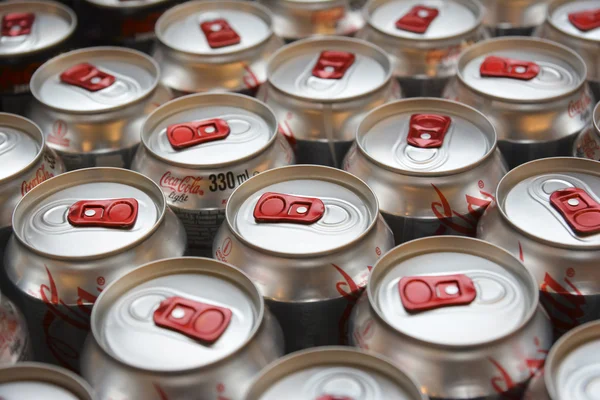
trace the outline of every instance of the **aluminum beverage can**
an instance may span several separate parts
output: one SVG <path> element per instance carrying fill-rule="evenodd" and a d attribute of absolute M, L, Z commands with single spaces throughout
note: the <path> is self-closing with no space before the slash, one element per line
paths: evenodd
<path fill-rule="evenodd" d="M 23 315 L 18 309 L 13 302 L 9 300 L 7 296 L 0 292 L 0 366 L 12 365 L 18 362 L 30 360 L 32 358 L 31 349 L 31 341 Z M 2 391 L 0 388 L 0 396 Z"/>
<path fill-rule="evenodd" d="M 37 399 L 60 400 L 97 400 L 90 386 L 80 377 L 62 368 L 39 363 L 27 362 L 8 367 L 0 367 L 0 398 L 8 400 L 32 400 Z"/>
<path fill-rule="evenodd" d="M 600 52 L 600 2 L 591 0 L 577 1 L 556 0 L 551 2 L 548 8 L 545 22 L 535 34 L 539 36 L 562 44 L 577 52 L 585 61 L 587 68 L 587 79 L 596 101 L 600 101 L 600 67 L 597 56 Z"/>
<path fill-rule="evenodd" d="M 19 296 L 13 298 L 25 315 L 32 336 L 34 353 L 37 360 L 59 365 L 77 371 L 81 347 L 89 330 L 90 309 L 105 286 L 127 272 L 150 261 L 184 255 L 186 239 L 183 225 L 168 207 L 161 189 L 148 178 L 128 170 L 112 168 L 93 168 L 63 174 L 31 190 L 18 204 L 13 215 L 13 232 L 5 252 L 5 267 L 8 278 Z"/>
<path fill-rule="evenodd" d="M 322 166 L 291 166 L 273 169 L 255 176 L 238 187 L 231 196 L 226 206 L 226 219 L 217 233 L 213 248 L 213 257 L 238 267 L 249 275 L 259 288 L 269 307 L 282 325 L 288 352 L 315 346 L 345 344 L 349 314 L 366 283 L 370 268 L 380 256 L 393 247 L 393 235 L 381 216 L 375 195 L 364 182 L 344 171 Z"/>
<path fill-rule="evenodd" d="M 542 367 L 552 340 L 552 331 L 548 317 L 539 304 L 539 295 L 535 279 L 517 258 L 497 246 L 476 239 L 453 236 L 442 236 L 415 240 L 396 247 L 379 260 L 372 271 L 366 290 L 354 309 L 351 319 L 351 340 L 354 346 L 387 356 L 400 366 L 410 366 L 410 371 L 421 385 L 421 391 L 431 399 L 471 399 L 484 400 L 519 399 L 527 381 Z"/>
<path fill-rule="evenodd" d="M 506 173 L 507 167 L 496 145 L 495 129 L 485 116 L 473 108 L 452 101 L 429 98 L 418 98 L 398 101 L 379 107 L 368 114 L 358 128 L 356 141 L 344 161 L 343 168 L 366 182 L 377 195 L 381 212 L 394 233 L 396 244 L 422 237 L 437 235 L 454 235 L 475 236 L 477 223 L 484 210 L 493 202 L 497 185 Z"/>
<path fill-rule="evenodd" d="M 54 58 L 38 69 L 31 80 L 31 90 L 35 99 L 27 115 L 42 128 L 49 146 L 61 156 L 68 170 L 92 167 L 118 167 L 129 168 L 133 156 L 140 142 L 140 128 L 148 115 L 155 109 L 172 98 L 171 92 L 159 83 L 159 66 L 149 56 L 134 50 L 112 47 L 97 47 L 73 51 Z"/>
<path fill-rule="evenodd" d="M 600 204 L 600 166 L 597 162 L 575 158 L 552 158 L 528 163 L 508 173 L 498 186 L 496 206 L 488 208 L 479 222 L 477 237 L 504 248 L 519 258 L 534 275 L 540 291 L 540 298 L 550 315 L 557 335 L 563 334 L 570 329 L 585 322 L 600 319 L 600 287 L 596 277 L 598 260 L 600 256 L 600 224 L 596 218 Z"/>
<path fill-rule="evenodd" d="M 553 346 L 548 356 L 544 373 L 537 376 L 528 387 L 524 400 L 568 400 L 593 399 L 597 394 L 597 388 L 594 384 L 600 375 L 600 371 L 594 355 L 600 346 L 600 322 L 590 322 L 570 331 Z"/>
<path fill-rule="evenodd" d="M 391 55 L 393 62 L 394 76 L 398 79 L 405 97 L 430 96 L 440 98 L 448 81 L 456 74 L 458 55 L 471 45 L 487 37 L 482 25 L 483 9 L 476 0 L 466 0 L 430 1 L 425 5 L 419 0 L 377 0 L 369 2 L 366 8 L 367 25 L 357 36 L 375 44 Z"/>
<path fill-rule="evenodd" d="M 358 124 L 369 111 L 401 96 L 398 84 L 392 77 L 392 61 L 382 49 L 362 40 L 338 37 L 304 39 L 286 46 L 273 55 L 267 67 L 268 80 L 258 93 L 258 97 L 273 109 L 280 125 L 279 130 L 288 140 L 294 149 L 298 164 L 316 164 L 339 167 L 343 158 L 354 140 Z"/>
<path fill-rule="evenodd" d="M 161 82 L 179 96 L 187 94 L 205 92 L 233 92 L 254 95 L 266 78 L 267 59 L 284 44 L 273 32 L 271 15 L 268 9 L 256 3 L 225 0 L 226 1 L 190 1 L 171 9 L 160 18 L 156 25 L 156 35 L 159 43 L 153 55 L 160 65 L 162 73 Z"/>
<path fill-rule="evenodd" d="M 226 94 L 196 94 L 173 100 L 150 115 L 142 127 L 142 143 L 133 161 L 132 169 L 146 175 L 161 187 L 171 208 L 178 216 L 186 228 L 189 249 L 202 255 L 210 256 L 214 237 L 225 217 L 225 206 L 230 195 L 234 189 L 251 177 L 269 169 L 293 164 L 294 156 L 291 148 L 283 136 L 278 134 L 276 117 L 268 106 L 246 95 Z"/>
<path fill-rule="evenodd" d="M 361 12 L 361 4 L 355 5 L 352 0 L 310 0 L 306 1 L 290 0 L 258 0 L 258 2 L 269 8 L 273 14 L 273 28 L 276 34 L 287 42 L 307 38 L 313 36 L 333 35 L 346 36 L 352 36 L 365 25 L 365 19 Z"/>
<path fill-rule="evenodd" d="M 529 36 L 534 32 L 535 28 L 541 25 L 544 21 L 549 0 L 479 0 L 486 10 L 484 19 L 484 23 L 492 35 L 497 36 L 513 36 L 518 35 Z"/>
<path fill-rule="evenodd" d="M 572 156 L 591 159 L 593 160 L 600 161 L 600 102 L 595 106 L 589 126 L 578 136 L 574 144 Z"/>
<path fill-rule="evenodd" d="M 520 37 L 488 40 L 474 45 L 460 55 L 457 77 L 447 86 L 444 97 L 459 101 L 477 109 L 489 118 L 495 126 L 498 136 L 500 149 L 511 168 L 538 158 L 571 155 L 573 142 L 579 133 L 588 125 L 592 110 L 591 94 L 585 80 L 586 68 L 582 58 L 566 47 L 546 40 Z"/>
<path fill-rule="evenodd" d="M 426 400 L 425 396 L 421 394 L 418 384 L 404 372 L 387 360 L 373 354 L 346 347 L 323 347 L 294 353 L 269 365 L 254 382 L 244 400 L 303 400 L 310 399 L 327 400 L 350 399 L 373 400 Z"/>
<path fill-rule="evenodd" d="M 257 287 L 245 274 L 230 265 L 206 258 L 173 258 L 147 264 L 121 277 L 101 294 L 93 310 L 91 319 L 92 333 L 87 341 L 82 359 L 82 374 L 97 392 L 98 400 L 164 400 L 217 399 L 240 400 L 254 377 L 269 363 L 283 355 L 283 339 L 280 327 L 266 307 Z"/>
<path fill-rule="evenodd" d="M 150 54 L 154 49 L 156 38 L 154 29 L 157 21 L 162 14 L 170 8 L 183 1 L 181 0 L 78 0 L 78 10 L 82 18 L 82 34 L 87 46 L 121 46 L 135 49 Z"/>
<path fill-rule="evenodd" d="M 77 26 L 77 17 L 73 11 L 65 5 L 52 1 L 35 1 L 23 0 L 17 1 L 0 3 L 0 78 L 0 111 L 24 114 L 31 97 L 29 85 L 33 73 L 48 59 L 70 47 L 73 34 Z"/>

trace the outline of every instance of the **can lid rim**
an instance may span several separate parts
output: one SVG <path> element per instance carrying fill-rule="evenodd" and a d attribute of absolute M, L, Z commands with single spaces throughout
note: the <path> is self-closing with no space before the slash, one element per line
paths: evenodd
<path fill-rule="evenodd" d="M 254 109 L 260 108 L 269 113 L 269 117 L 276 123 L 277 119 L 271 107 L 264 103 L 250 96 L 234 93 L 197 93 L 183 96 L 165 103 L 153 111 L 145 120 L 141 129 L 141 142 L 145 150 L 155 158 L 169 165 L 190 169 L 198 170 L 205 169 L 214 169 L 239 163 L 252 159 L 265 152 L 274 144 L 277 139 L 278 132 L 276 125 L 269 139 L 261 148 L 254 152 L 241 158 L 225 162 L 210 164 L 194 164 L 178 162 L 169 159 L 158 154 L 149 146 L 148 141 L 158 123 L 182 110 L 181 108 L 177 109 L 180 103 L 186 103 L 190 106 L 199 106 L 205 104 L 210 104 L 211 99 L 224 99 L 222 106 L 229 97 L 231 105 L 246 109 L 240 104 L 245 101 L 251 102 Z M 191 101 L 196 99 L 199 101 Z"/>
<path fill-rule="evenodd" d="M 0 4 L 0 9 L 14 6 L 14 8 L 21 8 L 29 4 L 36 4 L 45 7 L 53 7 L 59 9 L 63 12 L 68 15 L 70 19 L 69 31 L 59 40 L 40 48 L 20 53 L 16 53 L 0 54 L 0 58 L 12 58 L 26 56 L 43 52 L 68 40 L 74 34 L 79 22 L 76 13 L 71 8 L 56 1 L 52 0 L 39 1 L 35 0 L 22 0 L 18 2 L 8 2 Z"/>
<path fill-rule="evenodd" d="M 474 44 L 463 52 L 459 57 L 456 77 L 457 81 L 474 92 L 483 97 L 513 104 L 549 103 L 564 98 L 568 97 L 579 91 L 586 85 L 587 67 L 581 56 L 574 51 L 563 45 L 552 41 L 536 37 L 522 36 L 511 36 L 509 37 L 501 37 L 490 39 Z M 522 100 L 492 95 L 482 91 L 467 82 L 463 75 L 463 68 L 466 63 L 472 60 L 475 56 L 470 55 L 476 53 L 490 44 L 500 44 L 513 41 L 519 41 L 533 43 L 550 47 L 558 48 L 569 54 L 569 58 L 576 59 L 583 72 L 579 78 L 579 83 L 569 91 L 558 95 L 540 99 Z"/>
<path fill-rule="evenodd" d="M 227 57 L 232 57 L 239 58 L 240 54 L 251 52 L 266 45 L 274 36 L 271 13 L 267 8 L 260 4 L 255 2 L 250 3 L 245 1 L 237 0 L 207 0 L 205 1 L 192 1 L 175 6 L 169 9 L 159 17 L 155 25 L 155 34 L 159 45 L 163 47 L 171 52 L 193 58 L 198 58 L 217 59 Z M 186 13 L 195 12 L 192 10 L 186 11 L 187 8 L 195 8 L 202 7 L 209 9 L 233 9 L 246 11 L 262 19 L 269 28 L 270 34 L 266 36 L 263 40 L 251 46 L 229 53 L 193 52 L 184 50 L 176 47 L 166 41 L 163 34 L 164 29 L 163 25 L 167 25 L 170 21 L 167 20 L 178 17 L 178 13 Z M 224 65 L 227 61 L 220 63 Z"/>
<path fill-rule="evenodd" d="M 37 153 L 30 163 L 20 170 L 4 178 L 0 179 L 0 186 L 15 179 L 34 167 L 41 159 L 46 149 L 45 137 L 40 127 L 34 122 L 18 115 L 8 113 L 0 112 L 0 124 L 10 126 L 19 130 L 25 131 L 25 133 L 31 136 L 34 130 L 38 138 L 32 138 L 36 140 L 40 147 Z M 8 124 L 4 121 L 8 120 L 6 119 L 14 121 Z M 29 129 L 25 128 L 28 126 Z"/>
<path fill-rule="evenodd" d="M 143 282 L 142 278 L 154 279 L 179 273 L 194 273 L 215 275 L 229 280 L 247 292 L 251 297 L 255 297 L 258 305 L 255 325 L 246 339 L 235 349 L 229 354 L 222 358 L 207 364 L 189 368 L 174 370 L 145 369 L 130 365 L 116 356 L 95 338 L 102 337 L 99 333 L 99 307 L 93 306 L 90 322 L 91 334 L 100 349 L 113 360 L 129 369 L 172 375 L 178 375 L 184 372 L 196 371 L 214 367 L 217 364 L 225 362 L 247 347 L 250 342 L 255 339 L 264 324 L 266 311 L 264 301 L 256 284 L 244 273 L 238 268 L 230 264 L 215 259 L 202 257 L 174 257 L 150 262 L 136 268 L 109 284 L 98 297 L 95 304 L 100 304 L 103 299 L 110 296 L 117 296 Z M 164 268 L 164 266 L 177 261 L 181 264 L 176 268 Z M 135 275 L 136 279 L 130 283 L 125 283 L 125 279 L 130 278 Z M 206 265 L 214 265 L 219 267 L 213 270 Z M 183 263 L 191 263 L 183 267 Z M 113 290 L 119 293 L 113 294 Z"/>
<path fill-rule="evenodd" d="M 166 217 L 167 211 L 167 202 L 161 189 L 155 182 L 143 175 L 137 172 L 120 168 L 104 167 L 96 167 L 76 170 L 61 174 L 52 178 L 53 185 L 45 185 L 41 184 L 35 187 L 19 200 L 14 210 L 11 221 L 13 227 L 18 226 L 15 222 L 19 217 L 18 211 L 27 205 L 53 193 L 59 192 L 63 189 L 72 185 L 71 177 L 74 179 L 81 178 L 76 175 L 86 176 L 91 174 L 96 176 L 94 182 L 113 181 L 116 177 L 126 175 L 134 175 L 137 181 L 144 181 L 146 186 L 146 191 L 148 191 L 148 185 L 153 193 L 155 199 L 160 201 L 160 205 L 155 203 L 159 215 L 152 227 L 141 237 L 127 245 L 110 251 L 90 255 L 78 256 L 65 256 L 55 255 L 35 248 L 28 243 L 21 235 L 18 229 L 13 229 L 13 234 L 19 243 L 30 251 L 41 256 L 56 260 L 66 260 L 70 261 L 81 260 L 91 260 L 105 258 L 109 256 L 122 253 L 143 243 L 150 236 L 156 232 L 163 222 Z M 140 186 L 135 186 L 144 191 Z"/>
<path fill-rule="evenodd" d="M 583 41 L 587 43 L 598 45 L 600 44 L 600 40 L 574 34 L 563 29 L 555 23 L 553 15 L 557 8 L 567 3 L 572 3 L 572 0 L 553 0 L 548 6 L 546 12 L 546 16 L 545 21 L 548 25 L 548 26 L 569 37 L 574 39 Z"/>
<path fill-rule="evenodd" d="M 518 259 L 505 249 L 480 239 L 460 236 L 449 235 L 445 236 L 429 237 L 414 240 L 400 245 L 391 250 L 379 259 L 374 266 L 366 288 L 370 308 L 375 312 L 375 317 L 379 319 L 387 328 L 392 330 L 395 334 L 410 338 L 431 347 L 454 350 L 459 349 L 469 349 L 486 348 L 492 345 L 500 343 L 526 329 L 535 317 L 540 307 L 539 293 L 535 277 Z M 513 267 L 518 268 L 521 275 L 526 276 L 529 281 L 529 290 L 532 297 L 532 305 L 519 325 L 511 331 L 497 338 L 474 344 L 446 344 L 431 342 L 424 340 L 396 329 L 387 322 L 378 306 L 375 296 L 375 286 L 383 277 L 391 265 L 395 265 L 399 261 L 425 254 L 439 253 L 445 251 L 474 255 L 491 260 L 503 259 L 510 263 L 514 263 Z M 462 242 L 465 248 L 460 248 Z M 385 265 L 386 261 L 389 265 Z"/>
<path fill-rule="evenodd" d="M 139 51 L 128 48 L 112 46 L 98 46 L 78 49 L 61 54 L 47 61 L 38 68 L 32 76 L 30 82 L 30 90 L 32 95 L 37 102 L 45 107 L 74 115 L 92 115 L 105 114 L 126 108 L 145 101 L 149 98 L 153 96 L 160 83 L 160 68 L 157 62 L 149 56 Z M 37 89 L 33 83 L 44 72 L 43 69 L 55 63 L 71 57 L 76 57 L 86 53 L 91 53 L 94 52 L 99 52 L 111 55 L 119 54 L 126 54 L 143 59 L 151 65 L 154 69 L 154 74 L 152 86 L 141 96 L 125 103 L 97 110 L 75 110 L 49 105 L 41 99 Z"/>
<path fill-rule="evenodd" d="M 345 171 L 335 168 L 317 165 L 288 165 L 265 171 L 257 175 L 252 177 L 234 190 L 230 196 L 225 209 L 225 222 L 230 232 L 243 244 L 261 253 L 276 256 L 299 258 L 312 258 L 339 252 L 351 247 L 362 240 L 375 229 L 380 217 L 379 203 L 375 194 L 369 186 L 361 179 Z M 237 210 L 232 209 L 237 196 L 243 196 L 243 200 L 247 198 L 243 192 L 248 186 L 248 182 L 259 182 L 259 179 L 265 179 L 274 177 L 274 179 L 265 184 L 260 184 L 261 188 L 270 184 L 281 182 L 286 180 L 285 171 L 297 171 L 297 175 L 294 176 L 295 179 L 308 179 L 316 177 L 320 179 L 342 185 L 340 177 L 347 178 L 355 181 L 354 189 L 356 190 L 357 186 L 361 186 L 362 191 L 366 191 L 374 204 L 374 214 L 371 218 L 371 222 L 362 233 L 348 243 L 331 249 L 317 252 L 311 252 L 298 254 L 269 250 L 252 243 L 242 236 L 233 225 L 232 222 L 237 214 Z M 340 174 L 337 179 L 326 175 L 325 173 L 317 174 L 313 171 L 317 169 L 332 174 Z M 312 174 L 309 172 L 313 170 Z"/>
<path fill-rule="evenodd" d="M 87 3 L 92 4 L 91 5 L 107 9 L 120 9 L 118 10 L 124 9 L 128 10 L 132 9 L 136 10 L 141 9 L 153 7 L 158 5 L 162 5 L 171 1 L 172 0 L 163 0 L 152 3 L 145 3 L 143 2 L 135 4 L 127 4 L 127 2 L 121 3 L 107 4 L 97 0 L 82 0 Z"/>
<path fill-rule="evenodd" d="M 358 148 L 365 157 L 371 162 L 380 167 L 402 175 L 424 177 L 456 175 L 473 169 L 486 161 L 493 156 L 497 147 L 497 133 L 494 126 L 483 113 L 465 104 L 450 100 L 430 97 L 422 97 L 420 98 L 410 98 L 397 100 L 380 106 L 370 111 L 363 119 L 357 128 L 355 139 Z M 494 139 L 488 151 L 477 161 L 461 168 L 445 171 L 422 172 L 393 167 L 380 162 L 371 156 L 363 146 L 358 136 L 365 136 L 376 123 L 384 118 L 393 116 L 398 112 L 393 112 L 398 106 L 415 104 L 414 108 L 418 108 L 417 104 L 426 102 L 431 102 L 439 104 L 440 108 L 450 106 L 458 109 L 462 108 L 476 115 L 486 121 L 490 126 Z M 387 109 L 391 110 L 383 116 L 374 116 L 388 110 Z M 372 118 L 374 123 L 370 126 L 364 127 L 371 122 Z M 403 112 L 410 112 L 410 108 L 408 108 Z M 428 108 L 423 105 L 423 109 Z"/>

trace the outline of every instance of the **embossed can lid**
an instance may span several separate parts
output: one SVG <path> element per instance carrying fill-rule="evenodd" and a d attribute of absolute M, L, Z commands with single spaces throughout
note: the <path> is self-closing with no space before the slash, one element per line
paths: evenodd
<path fill-rule="evenodd" d="M 564 1 L 551 3 L 548 10 L 548 16 L 547 21 L 560 31 L 568 35 L 589 41 L 599 43 L 600 41 L 600 3 L 596 0 L 585 0 L 583 1 Z"/>
<path fill-rule="evenodd" d="M 44 145 L 44 141 L 43 134 L 38 126 L 29 120 L 13 114 L 0 113 L 0 166 L 0 182 L 22 173 L 27 169 L 41 156 Z"/>

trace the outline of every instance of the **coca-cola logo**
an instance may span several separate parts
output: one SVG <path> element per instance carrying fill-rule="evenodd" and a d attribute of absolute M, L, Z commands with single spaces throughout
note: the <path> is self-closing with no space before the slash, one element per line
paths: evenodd
<path fill-rule="evenodd" d="M 65 121 L 61 120 L 56 120 L 52 126 L 52 131 L 47 137 L 47 142 L 55 144 L 61 146 L 68 147 L 70 144 L 70 140 L 66 137 L 68 132 L 68 127 Z"/>
<path fill-rule="evenodd" d="M 588 109 L 592 102 L 591 96 L 585 91 L 582 96 L 578 99 L 569 102 L 568 109 L 568 113 L 569 117 L 574 118 L 575 116 L 587 113 Z"/>
<path fill-rule="evenodd" d="M 360 282 L 356 283 L 352 277 L 344 270 L 335 264 L 331 264 L 343 278 L 343 280 L 336 283 L 336 289 L 341 296 L 347 300 L 347 304 L 338 322 L 339 336 L 339 340 L 340 344 L 347 344 L 348 330 L 348 324 L 351 313 L 355 305 L 359 299 L 368 281 L 368 273 L 372 270 L 372 266 L 368 266 L 366 272 Z"/>
<path fill-rule="evenodd" d="M 36 171 L 34 177 L 29 180 L 24 180 L 21 185 L 21 195 L 23 196 L 35 187 L 47 180 L 55 176 L 53 173 L 47 170 L 45 164 L 42 164 Z"/>
<path fill-rule="evenodd" d="M 215 253 L 215 258 L 221 261 L 226 262 L 227 262 L 229 256 L 233 248 L 233 243 L 230 237 L 226 237 L 221 244 L 217 249 Z"/>
<path fill-rule="evenodd" d="M 283 135 L 287 140 L 292 147 L 293 148 L 295 148 L 296 144 L 296 140 L 293 132 L 288 122 L 289 121 L 293 118 L 293 117 L 292 113 L 288 112 L 285 119 L 279 124 L 278 125 L 278 129 L 279 133 Z"/>
<path fill-rule="evenodd" d="M 249 65 L 248 65 L 244 63 L 243 66 L 245 73 L 243 77 L 243 79 L 245 86 L 249 89 L 253 89 L 258 88 L 261 84 L 262 83 L 254 72 Z"/>
<path fill-rule="evenodd" d="M 174 176 L 170 171 L 166 171 L 162 176 L 159 183 L 161 187 L 169 189 L 178 193 L 193 194 L 199 196 L 203 196 L 204 192 L 200 186 L 203 177 L 187 176 L 181 178 Z"/>

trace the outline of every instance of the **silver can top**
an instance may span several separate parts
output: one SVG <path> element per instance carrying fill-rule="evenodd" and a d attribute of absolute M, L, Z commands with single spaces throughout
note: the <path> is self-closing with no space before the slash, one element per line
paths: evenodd
<path fill-rule="evenodd" d="M 474 91 L 486 96 L 516 103 L 547 101 L 570 94 L 579 89 L 585 82 L 587 71 L 584 61 L 573 51 L 556 43 L 540 39 L 520 37 L 490 39 L 474 45 L 464 52 L 459 59 L 458 79 Z"/>
<path fill-rule="evenodd" d="M 22 56 L 47 49 L 63 42 L 72 35 L 77 25 L 77 18 L 74 12 L 68 7 L 53 1 L 37 1 L 22 0 L 18 1 L 0 3 L 0 57 L 7 57 Z"/>
<path fill-rule="evenodd" d="M 228 201 L 226 210 L 227 220 L 231 230 L 243 241 L 263 251 L 298 256 L 330 252 L 353 244 L 365 235 L 375 225 L 378 215 L 378 204 L 374 194 L 364 182 L 350 174 L 333 168 L 312 165 L 283 167 L 264 172 L 250 179 L 238 187 Z"/>
<path fill-rule="evenodd" d="M 104 112 L 127 106 L 150 96 L 158 85 L 159 75 L 159 68 L 155 61 L 147 55 L 131 49 L 112 47 L 96 47 L 72 51 L 54 58 L 42 65 L 32 76 L 30 87 L 34 97 L 45 106 L 70 113 L 87 113 Z"/>
<path fill-rule="evenodd" d="M 0 113 L 0 166 L 0 183 L 4 180 L 8 180 L 26 170 L 35 164 L 42 155 L 44 146 L 44 141 L 43 134 L 39 127 L 29 120 L 13 114 Z"/>
<path fill-rule="evenodd" d="M 482 114 L 473 108 L 452 101 L 429 98 L 417 98 L 398 101 L 384 105 L 370 112 L 359 126 L 357 133 L 357 142 L 360 150 L 373 162 L 398 172 L 412 175 L 417 174 L 436 175 L 454 173 L 475 166 L 492 154 L 496 147 L 496 132 L 490 121 Z"/>
<path fill-rule="evenodd" d="M 269 82 L 274 88 L 289 95 L 310 101 L 329 102 L 337 102 L 351 99 L 369 94 L 381 88 L 390 81 L 392 72 L 390 59 L 380 48 L 361 40 L 338 37 L 327 37 L 306 39 L 285 46 L 273 55 L 267 66 L 267 74 Z"/>
<path fill-rule="evenodd" d="M 550 158 L 530 162 L 512 170 L 501 181 L 497 190 L 497 201 L 499 208 L 505 219 L 517 229 L 535 240 L 547 243 L 551 246 L 581 249 L 600 248 L 600 164 L 595 161 L 573 158 Z"/>
<path fill-rule="evenodd" d="M 305 400 L 309 399 L 326 400 L 349 399 L 372 400 L 424 400 L 425 398 L 419 391 L 418 385 L 403 372 L 389 362 L 369 353 L 349 348 L 335 347 L 322 347 L 317 349 L 311 349 L 295 353 L 272 364 L 257 379 L 249 390 L 246 400 Z"/>
<path fill-rule="evenodd" d="M 7 367 L 0 367 L 0 398 L 6 400 L 93 400 L 92 390 L 89 386 L 83 379 L 67 370 L 46 364 L 26 362 Z"/>
<path fill-rule="evenodd" d="M 92 4 L 103 7 L 110 8 L 126 11 L 134 9 L 149 7 L 165 3 L 171 2 L 173 0 L 83 0 Z"/>
<path fill-rule="evenodd" d="M 72 258 L 107 256 L 111 253 L 122 251 L 144 240 L 156 230 L 164 218 L 166 203 L 161 190 L 154 182 L 140 174 L 128 170 L 112 168 L 92 168 L 74 171 L 54 178 L 51 183 L 46 182 L 39 185 L 26 194 L 18 204 L 13 215 L 13 227 L 16 237 L 26 246 L 34 251 L 51 257 Z"/>
<path fill-rule="evenodd" d="M 428 343 L 443 346 L 480 346 L 511 335 L 525 325 L 532 317 L 538 306 L 538 290 L 534 278 L 517 259 L 503 249 L 476 239 L 453 236 L 444 236 L 416 240 L 397 247 L 382 257 L 374 267 L 368 285 L 368 293 L 371 304 L 384 321 L 400 334 Z"/>
<path fill-rule="evenodd" d="M 565 34 L 582 39 L 594 42 L 600 42 L 600 3 L 596 0 L 588 0 L 584 1 L 560 1 L 551 3 L 548 10 L 547 21 L 557 29 Z"/>
<path fill-rule="evenodd" d="M 102 349 L 112 357 L 133 368 L 158 372 L 173 372 L 205 367 L 223 360 L 242 348 L 256 333 L 261 325 L 264 310 L 262 299 L 257 289 L 247 276 L 234 267 L 215 260 L 203 258 L 174 258 L 147 264 L 122 277 L 102 292 L 95 304 L 92 314 L 91 325 L 94 337 Z M 158 349 L 161 351 L 148 351 L 148 349 Z"/>
<path fill-rule="evenodd" d="M 427 41 L 448 39 L 464 35 L 478 28 L 482 23 L 483 14 L 481 6 L 473 0 L 375 0 L 370 2 L 367 7 L 368 23 L 374 28 L 392 37 L 420 41 Z"/>
<path fill-rule="evenodd" d="M 600 321 L 595 321 L 583 325 L 572 330 L 562 337 L 552 348 L 546 361 L 546 367 L 544 377 L 547 389 L 553 399 L 560 400 L 592 400 L 598 398 L 598 381 L 600 381 L 600 366 L 597 355 L 600 350 Z"/>
<path fill-rule="evenodd" d="M 234 94 L 196 94 L 174 100 L 155 110 L 147 119 L 142 129 L 142 143 L 154 155 L 167 163 L 189 167 L 213 167 L 249 158 L 265 149 L 277 138 L 277 120 L 271 109 L 263 103 L 250 97 Z"/>
<path fill-rule="evenodd" d="M 235 1 L 190 1 L 171 9 L 163 14 L 157 22 L 156 27 L 156 35 L 162 44 L 177 51 L 194 55 L 215 56 L 237 53 L 253 48 L 269 40 L 273 34 L 271 27 L 271 18 L 267 9 L 257 4 Z"/>

